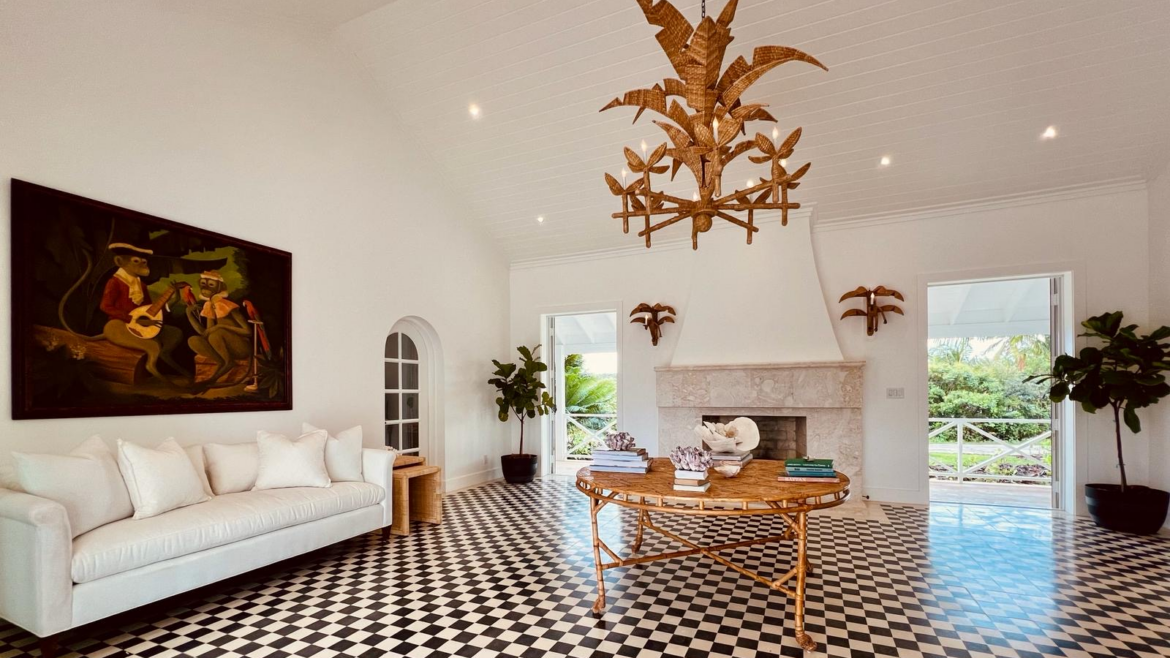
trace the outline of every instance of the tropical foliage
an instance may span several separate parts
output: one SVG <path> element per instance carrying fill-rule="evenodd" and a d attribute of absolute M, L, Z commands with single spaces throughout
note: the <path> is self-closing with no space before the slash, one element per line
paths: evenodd
<path fill-rule="evenodd" d="M 997 339 L 981 339 L 984 349 L 977 355 L 974 340 L 968 338 L 933 341 L 930 347 L 929 374 L 929 413 L 932 418 L 1044 419 L 1051 415 L 1046 387 L 1027 381 L 1030 375 L 1046 372 L 1049 367 L 1049 344 L 1046 336 L 1017 336 Z M 1003 423 L 982 425 L 987 431 L 1008 441 L 1022 441 L 1036 434 L 1035 425 Z M 954 429 L 935 437 L 937 441 L 956 441 Z M 964 437 L 978 441 L 978 437 Z"/>
<path fill-rule="evenodd" d="M 584 357 L 579 354 L 570 354 L 565 359 L 565 392 L 564 411 L 574 417 L 567 425 L 567 440 L 569 457 L 588 457 L 600 442 L 605 430 L 615 423 L 617 408 L 617 379 L 611 375 L 602 375 L 589 372 L 584 365 Z"/>

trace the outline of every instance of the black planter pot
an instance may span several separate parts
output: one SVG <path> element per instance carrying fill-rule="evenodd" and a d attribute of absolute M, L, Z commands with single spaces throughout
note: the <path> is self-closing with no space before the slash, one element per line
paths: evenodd
<path fill-rule="evenodd" d="M 1084 489 L 1089 513 L 1097 525 L 1111 530 L 1146 535 L 1156 533 L 1164 523 L 1170 503 L 1170 492 L 1139 486 L 1130 485 L 1123 494 L 1119 485 L 1107 484 L 1087 484 Z"/>
<path fill-rule="evenodd" d="M 511 454 L 501 456 L 502 469 L 506 482 L 514 484 L 531 483 L 537 473 L 538 459 L 537 455 L 522 454 Z"/>

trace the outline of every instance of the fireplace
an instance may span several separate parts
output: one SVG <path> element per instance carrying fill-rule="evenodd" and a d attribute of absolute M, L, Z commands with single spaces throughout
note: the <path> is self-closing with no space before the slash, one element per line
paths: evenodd
<path fill-rule="evenodd" d="M 825 363 L 763 364 L 716 366 L 672 366 L 656 368 L 656 396 L 659 415 L 658 455 L 665 456 L 675 447 L 683 445 L 698 446 L 700 442 L 693 429 L 704 420 L 717 419 L 724 422 L 742 416 L 754 418 L 761 429 L 760 459 L 780 459 L 796 456 L 834 459 L 836 469 L 851 477 L 855 498 L 845 505 L 863 507 L 863 432 L 862 419 L 863 363 L 838 361 Z"/>
<path fill-rule="evenodd" d="M 760 444 L 751 451 L 755 459 L 783 460 L 808 456 L 807 435 L 807 418 L 802 416 L 776 416 L 748 415 L 757 424 L 760 434 Z M 703 415 L 702 420 L 706 422 L 727 424 L 737 416 L 723 415 Z"/>

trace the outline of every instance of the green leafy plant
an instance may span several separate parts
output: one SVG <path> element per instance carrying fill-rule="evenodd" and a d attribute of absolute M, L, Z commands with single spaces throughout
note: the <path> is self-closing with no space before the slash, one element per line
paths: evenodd
<path fill-rule="evenodd" d="M 1136 334 L 1137 325 L 1122 326 L 1123 313 L 1119 311 L 1089 318 L 1081 324 L 1088 330 L 1081 336 L 1099 339 L 1103 344 L 1099 347 L 1085 347 L 1077 356 L 1063 355 L 1056 357 L 1051 374 L 1034 376 L 1028 380 L 1051 381 L 1050 398 L 1054 403 L 1068 399 L 1077 402 L 1090 414 L 1107 407 L 1113 410 L 1122 493 L 1128 487 L 1122 450 L 1121 421 L 1134 433 L 1141 432 L 1141 423 L 1137 411 L 1154 404 L 1170 394 L 1170 387 L 1164 373 L 1170 370 L 1170 346 L 1161 342 L 1170 339 L 1170 327 L 1164 326 L 1147 335 Z"/>
<path fill-rule="evenodd" d="M 555 410 L 555 404 L 540 378 L 540 373 L 547 371 L 547 365 L 540 361 L 536 354 L 541 346 L 530 349 L 522 345 L 516 349 L 521 357 L 520 364 L 510 363 L 505 364 L 493 359 L 496 369 L 488 383 L 496 387 L 499 392 L 496 402 L 499 408 L 498 417 L 501 422 L 507 422 L 512 414 L 520 420 L 520 449 L 518 454 L 523 454 L 524 427 L 526 418 L 532 418 L 545 415 Z"/>

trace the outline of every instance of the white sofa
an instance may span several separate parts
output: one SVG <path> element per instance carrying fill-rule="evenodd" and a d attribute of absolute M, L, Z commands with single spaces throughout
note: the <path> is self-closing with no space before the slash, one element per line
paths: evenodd
<path fill-rule="evenodd" d="M 64 631 L 365 533 L 391 526 L 392 452 L 368 448 L 362 450 L 363 482 L 338 482 L 327 488 L 290 488 L 228 494 L 147 519 L 126 518 L 97 528 L 72 539 L 66 509 L 55 501 L 0 488 L 0 617 L 46 640 L 41 649 L 54 651 L 54 636 Z"/>

